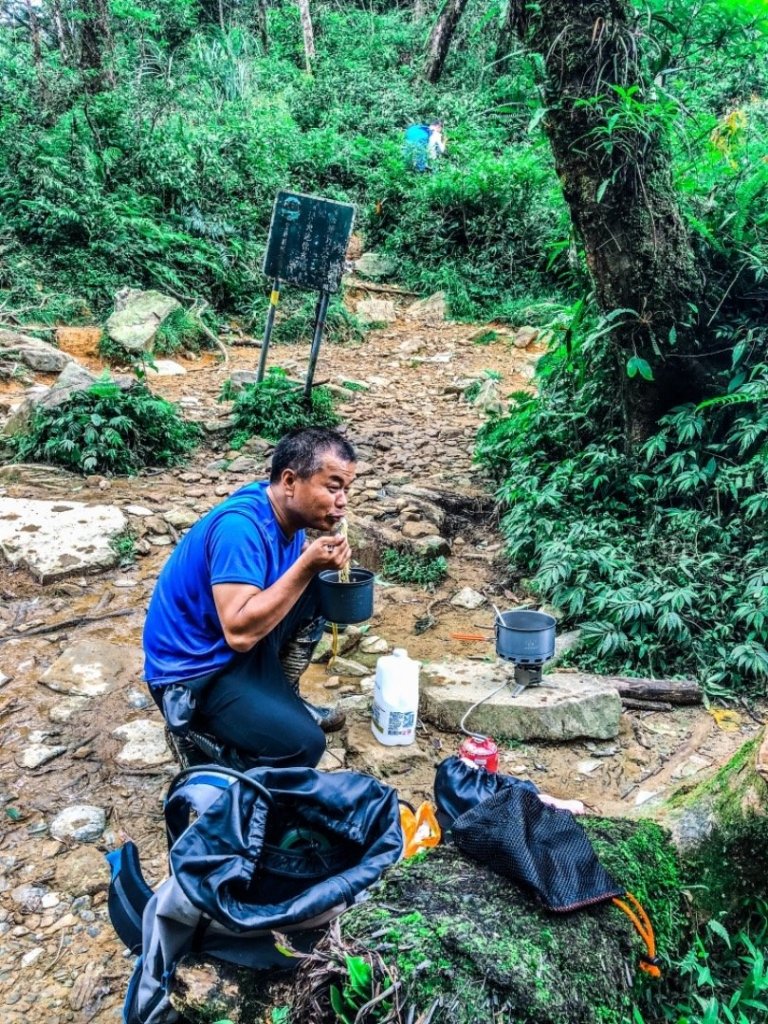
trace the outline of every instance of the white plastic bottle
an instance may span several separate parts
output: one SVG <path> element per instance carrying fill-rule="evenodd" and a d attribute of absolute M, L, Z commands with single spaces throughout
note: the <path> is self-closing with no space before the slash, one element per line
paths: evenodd
<path fill-rule="evenodd" d="M 415 739 L 419 700 L 419 662 L 409 658 L 406 649 L 396 648 L 391 655 L 379 657 L 376 668 L 372 725 L 372 731 L 377 740 L 384 745 L 407 745 L 413 743 Z"/>

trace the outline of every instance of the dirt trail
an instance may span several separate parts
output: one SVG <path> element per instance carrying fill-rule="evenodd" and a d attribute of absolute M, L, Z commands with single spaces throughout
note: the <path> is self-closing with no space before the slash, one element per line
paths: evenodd
<path fill-rule="evenodd" d="M 0 570 L 0 678 L 11 677 L 0 691 L 0 782 L 4 819 L 0 845 L 0 1004 L 5 1022 L 117 1022 L 131 965 L 106 918 L 104 852 L 129 835 L 138 843 L 149 881 L 158 882 L 166 873 L 161 800 L 174 765 L 131 768 L 114 760 L 123 743 L 111 733 L 135 719 L 158 719 L 137 674 L 65 718 L 63 697 L 38 684 L 43 671 L 65 650 L 86 639 L 139 648 L 145 608 L 156 576 L 169 554 L 175 535 L 144 529 L 146 554 L 132 567 L 42 587 L 23 571 Z M 473 437 L 483 415 L 461 398 L 464 382 L 492 368 L 502 375 L 502 394 L 529 385 L 536 346 L 520 351 L 502 337 L 472 341 L 479 328 L 401 317 L 387 328 L 371 332 L 361 346 L 323 346 L 315 380 L 363 382 L 339 408 L 363 461 L 352 509 L 385 525 L 401 514 L 382 494 L 393 483 L 460 491 L 481 501 L 489 486 L 472 462 Z M 746 715 L 732 732 L 725 732 L 700 708 L 665 714 L 625 713 L 619 737 L 609 743 L 508 745 L 502 752 L 502 767 L 559 796 L 578 796 L 601 813 L 634 813 L 652 793 L 688 777 L 697 780 L 726 759 L 758 727 Z M 406 587 L 380 587 L 370 632 L 426 661 L 452 655 L 491 657 L 491 640 L 466 643 L 450 637 L 455 632 L 491 635 L 492 614 L 487 604 L 472 612 L 453 607 L 449 598 L 466 585 L 506 605 L 519 600 L 501 568 L 501 540 L 489 515 L 477 516 L 454 539 L 447 580 L 433 593 Z M 185 468 L 131 479 L 82 479 L 41 470 L 35 482 L 4 483 L 5 494 L 141 505 L 158 514 L 173 507 L 201 514 L 263 469 L 263 451 L 228 452 L 224 432 L 215 432 Z M 182 361 L 186 375 L 151 379 L 152 390 L 181 403 L 190 415 L 209 421 L 227 413 L 215 400 L 233 370 L 255 369 L 258 351 L 233 347 L 228 367 L 211 355 Z M 427 726 L 415 746 L 381 762 L 381 771 L 410 799 L 430 797 L 435 763 L 456 750 L 458 739 Z M 57 841 L 48 831 L 52 817 L 70 804 L 91 804 L 106 811 L 107 829 L 93 846 Z M 366 716 L 359 712 L 346 739 L 331 739 L 336 751 L 351 766 L 371 767 Z M 359 688 L 359 680 L 344 680 L 341 690 L 329 690 L 326 669 L 315 665 L 305 681 L 305 695 L 324 702 L 337 693 Z M 71 332 L 60 340 L 88 368 L 98 369 L 93 334 Z M 270 360 L 301 377 L 308 356 L 307 345 L 274 347 Z M 63 746 L 60 756 L 34 769 L 22 768 L 28 747 L 41 742 Z M 25 637 L 23 632 L 78 617 L 83 624 Z M 416 622 L 432 616 L 433 627 L 417 634 Z M 125 612 L 90 623 L 89 617 Z M 5 386 L 5 398 L 21 386 Z"/>

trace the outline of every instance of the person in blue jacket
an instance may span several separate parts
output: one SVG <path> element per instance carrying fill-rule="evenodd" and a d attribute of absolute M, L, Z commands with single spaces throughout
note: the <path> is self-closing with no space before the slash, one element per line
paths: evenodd
<path fill-rule="evenodd" d="M 446 147 L 446 141 L 443 131 L 443 122 L 436 119 L 427 124 L 415 124 L 408 127 L 405 133 L 405 145 L 406 157 L 412 169 L 420 173 L 430 170 L 435 160 L 444 155 Z"/>
<path fill-rule="evenodd" d="M 341 569 L 352 556 L 345 536 L 333 533 L 346 514 L 349 489 L 356 475 L 356 454 L 352 445 L 335 430 L 308 428 L 287 434 L 275 447 L 269 480 L 246 485 L 208 513 L 183 538 L 160 573 L 150 602 L 143 635 L 146 680 L 172 734 L 211 737 L 227 751 L 246 756 L 246 764 L 315 767 L 325 749 L 325 733 L 341 727 L 345 716 L 335 709 L 314 707 L 299 696 L 298 681 L 324 628 L 317 600 L 316 575 L 324 569 Z M 307 528 L 322 534 L 311 542 L 304 536 Z"/>

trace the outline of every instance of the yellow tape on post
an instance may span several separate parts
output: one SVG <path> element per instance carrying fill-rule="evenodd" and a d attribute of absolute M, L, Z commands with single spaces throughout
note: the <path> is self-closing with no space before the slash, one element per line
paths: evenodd
<path fill-rule="evenodd" d="M 273 289 L 270 296 L 270 304 L 273 306 L 277 306 L 279 299 L 279 290 Z"/>

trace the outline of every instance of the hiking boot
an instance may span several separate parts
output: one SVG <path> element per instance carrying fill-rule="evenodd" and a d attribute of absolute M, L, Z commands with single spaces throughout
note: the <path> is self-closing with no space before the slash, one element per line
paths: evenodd
<path fill-rule="evenodd" d="M 342 728 L 346 720 L 346 714 L 337 707 L 317 706 L 303 699 L 299 692 L 299 680 L 310 664 L 316 646 L 322 635 L 325 624 L 324 618 L 318 617 L 305 625 L 292 637 L 288 640 L 280 654 L 280 662 L 286 677 L 293 689 L 312 718 L 324 733 L 336 732 Z"/>
<path fill-rule="evenodd" d="M 320 728 L 325 733 L 332 733 L 340 730 L 344 725 L 346 721 L 346 714 L 342 709 L 337 706 L 331 707 L 315 705 L 306 700 L 299 695 L 301 702 L 309 713 L 313 720 Z M 298 695 L 298 685 L 296 691 Z"/>
<path fill-rule="evenodd" d="M 165 733 L 166 742 L 181 769 L 208 764 L 211 760 L 188 735 L 182 736 L 172 733 L 166 726 Z"/>
<path fill-rule="evenodd" d="M 309 666 L 316 646 L 322 635 L 325 619 L 318 617 L 305 625 L 292 637 L 287 640 L 279 656 L 280 664 L 289 683 L 296 687 L 301 676 Z"/>

